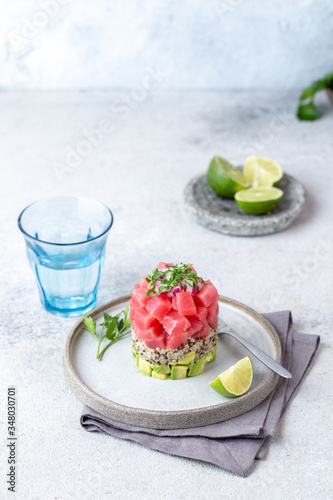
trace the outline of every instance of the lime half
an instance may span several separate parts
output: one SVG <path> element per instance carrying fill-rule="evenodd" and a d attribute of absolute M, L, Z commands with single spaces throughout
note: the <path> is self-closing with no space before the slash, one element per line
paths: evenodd
<path fill-rule="evenodd" d="M 243 170 L 243 174 L 245 178 L 247 183 L 254 187 L 264 187 L 277 186 L 283 176 L 283 172 L 281 166 L 274 161 L 266 158 L 254 156 L 249 156 L 246 161 Z"/>
<path fill-rule="evenodd" d="M 243 395 L 248 392 L 251 386 L 253 378 L 253 367 L 249 355 L 239 361 L 228 369 L 220 374 L 214 381 L 209 384 L 216 392 L 228 397 L 237 397 Z"/>
<path fill-rule="evenodd" d="M 274 209 L 280 201 L 283 196 L 283 191 L 277 188 L 272 187 L 260 188 L 251 188 L 237 192 L 235 195 L 235 199 L 238 205 L 246 212 L 254 215 L 258 215 L 267 213 Z"/>
<path fill-rule="evenodd" d="M 222 157 L 216 156 L 210 162 L 207 174 L 207 181 L 210 186 L 218 195 L 230 198 L 233 198 L 236 192 L 249 186 L 240 170 L 239 170 Z"/>

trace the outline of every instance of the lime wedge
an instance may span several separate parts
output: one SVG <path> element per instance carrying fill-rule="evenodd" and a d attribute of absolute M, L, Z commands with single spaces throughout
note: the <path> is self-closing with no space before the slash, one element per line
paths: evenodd
<path fill-rule="evenodd" d="M 210 162 L 207 174 L 207 181 L 210 186 L 218 195 L 230 198 L 233 198 L 236 192 L 249 186 L 240 170 L 239 170 L 222 157 L 216 156 Z"/>
<path fill-rule="evenodd" d="M 267 213 L 274 209 L 281 199 L 283 195 L 283 191 L 277 188 L 273 187 L 251 188 L 237 192 L 235 195 L 235 199 L 238 205 L 246 212 L 254 215 L 258 215 Z"/>
<path fill-rule="evenodd" d="M 228 397 L 237 397 L 243 395 L 248 392 L 251 386 L 253 378 L 253 367 L 249 355 L 239 361 L 228 369 L 223 372 L 212 382 L 209 385 L 218 393 Z"/>
<path fill-rule="evenodd" d="M 274 161 L 269 159 L 255 156 L 249 156 L 246 161 L 243 170 L 243 174 L 245 178 L 247 183 L 254 187 L 264 187 L 277 186 L 283 176 L 283 172 L 281 166 Z"/>

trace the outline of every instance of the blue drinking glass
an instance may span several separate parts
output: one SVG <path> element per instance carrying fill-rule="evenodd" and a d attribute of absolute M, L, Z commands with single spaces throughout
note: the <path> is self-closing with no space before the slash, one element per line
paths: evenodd
<path fill-rule="evenodd" d="M 89 199 L 74 197 L 55 197 L 34 202 L 23 210 L 18 219 L 18 225 L 25 239 L 28 259 L 36 279 L 41 301 L 47 311 L 60 316 L 75 316 L 84 314 L 93 308 L 96 304 L 97 290 L 105 259 L 105 247 L 108 235 L 113 223 L 113 215 L 109 208 L 102 203 Z"/>

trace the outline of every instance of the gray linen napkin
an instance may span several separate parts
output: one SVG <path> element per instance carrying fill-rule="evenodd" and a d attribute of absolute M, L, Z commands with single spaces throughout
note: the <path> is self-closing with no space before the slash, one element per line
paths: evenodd
<path fill-rule="evenodd" d="M 88 431 L 98 431 L 116 437 L 134 441 L 155 450 L 174 455 L 209 462 L 244 477 L 249 474 L 256 459 L 261 459 L 267 456 L 270 438 L 274 435 L 279 421 L 282 414 L 294 394 L 313 358 L 319 343 L 319 336 L 293 333 L 292 318 L 290 311 L 281 311 L 264 315 L 272 324 L 280 336 L 283 354 L 283 364 L 292 374 L 292 379 L 286 379 L 280 378 L 273 392 L 261 404 L 244 414 L 221 423 L 195 428 L 168 430 L 148 429 L 124 424 L 103 416 L 84 405 L 80 421 L 83 428 Z"/>

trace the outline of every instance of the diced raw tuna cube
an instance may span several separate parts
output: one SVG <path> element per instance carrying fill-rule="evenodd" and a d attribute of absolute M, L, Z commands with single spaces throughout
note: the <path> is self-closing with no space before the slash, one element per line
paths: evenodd
<path fill-rule="evenodd" d="M 142 339 L 146 341 L 147 340 L 153 340 L 160 336 L 163 331 L 164 331 L 162 325 L 156 321 L 156 323 L 148 329 L 146 330 L 138 330 L 138 334 L 137 335 Z"/>
<path fill-rule="evenodd" d="M 207 308 L 207 321 L 211 328 L 216 329 L 217 329 L 218 325 L 218 320 L 219 304 L 214 302 Z"/>
<path fill-rule="evenodd" d="M 207 317 L 207 308 L 202 306 L 197 306 L 197 312 L 196 316 L 202 323 Z"/>
<path fill-rule="evenodd" d="M 175 349 L 179 347 L 184 347 L 187 342 L 188 337 L 187 333 L 185 331 L 175 334 L 167 334 L 166 337 L 166 348 L 169 349 Z"/>
<path fill-rule="evenodd" d="M 142 307 L 137 307 L 135 311 L 135 320 L 136 324 L 140 330 L 147 330 L 155 324 L 158 323 L 156 319 L 150 315 L 146 309 Z"/>
<path fill-rule="evenodd" d="M 205 285 L 198 291 L 197 292 L 194 297 L 194 301 L 197 306 L 201 306 L 208 307 L 215 301 L 216 301 L 218 297 L 218 293 L 216 288 L 215 287 L 215 286 L 210 283 L 205 282 Z"/>
<path fill-rule="evenodd" d="M 148 283 L 146 279 L 146 277 L 142 277 L 140 281 L 140 285 L 141 289 L 146 291 L 148 287 Z"/>
<path fill-rule="evenodd" d="M 175 296 L 176 308 L 181 315 L 186 316 L 191 316 L 196 315 L 197 312 L 193 297 L 191 293 L 187 291 L 181 291 L 183 292 L 176 293 Z"/>
<path fill-rule="evenodd" d="M 166 346 L 166 332 L 163 330 L 161 334 L 157 337 L 154 339 L 149 339 L 145 340 L 146 345 L 151 348 L 153 349 L 160 348 L 164 349 Z"/>
<path fill-rule="evenodd" d="M 130 301 L 130 309 L 129 313 L 131 321 L 133 321 L 135 318 L 135 311 L 138 306 L 139 308 L 139 302 L 135 299 L 131 298 Z"/>
<path fill-rule="evenodd" d="M 181 315 L 176 311 L 172 309 L 161 321 L 161 322 L 165 329 L 169 334 L 178 334 L 184 332 L 190 327 L 190 323 L 187 318 Z"/>
<path fill-rule="evenodd" d="M 139 306 L 140 306 L 140 304 L 137 298 L 133 296 L 132 296 L 130 300 L 130 306 L 131 308 L 135 308 Z"/>
<path fill-rule="evenodd" d="M 173 310 L 174 308 L 177 312 L 178 311 L 177 302 L 176 296 L 181 292 L 173 293 L 175 292 L 171 292 L 172 294 L 172 304 Z"/>
<path fill-rule="evenodd" d="M 219 296 L 218 291 L 215 286 L 214 286 L 210 280 L 207 280 L 204 282 L 207 286 L 212 287 L 215 292 L 215 297 L 217 302 Z"/>
<path fill-rule="evenodd" d="M 159 262 L 157 266 L 157 269 L 162 270 L 167 269 L 167 266 L 169 266 L 173 267 L 174 265 L 173 263 L 169 263 Z"/>
<path fill-rule="evenodd" d="M 219 302 L 215 301 L 207 308 L 207 316 L 209 316 L 217 313 L 218 311 L 218 303 Z"/>
<path fill-rule="evenodd" d="M 205 321 L 202 328 L 196 333 L 193 336 L 194 339 L 201 338 L 208 335 L 210 332 L 210 330 L 209 325 L 207 321 Z"/>
<path fill-rule="evenodd" d="M 219 304 L 217 300 L 216 299 L 207 309 L 207 316 L 214 314 L 218 314 L 219 310 Z"/>
<path fill-rule="evenodd" d="M 132 323 L 135 319 L 135 309 L 131 308 L 129 312 L 129 316 Z"/>
<path fill-rule="evenodd" d="M 215 312 L 212 316 L 207 316 L 207 320 L 210 327 L 216 330 L 218 327 L 218 316 Z"/>
<path fill-rule="evenodd" d="M 136 322 L 137 321 L 133 320 L 131 322 L 132 329 L 136 335 L 140 337 L 141 338 L 142 331 L 143 332 L 146 330 L 141 330 L 136 323 Z"/>
<path fill-rule="evenodd" d="M 134 288 L 132 295 L 132 298 L 135 298 L 139 303 L 141 307 L 145 307 L 150 299 L 150 297 L 145 294 L 145 289 L 144 291 L 141 287 L 139 288 Z"/>
<path fill-rule="evenodd" d="M 157 320 L 161 321 L 166 314 L 172 309 L 172 304 L 165 293 L 161 293 L 161 294 L 155 297 L 150 298 L 149 302 L 147 304 L 146 308 L 150 315 L 157 319 Z"/>
<path fill-rule="evenodd" d="M 157 337 L 153 335 L 147 330 L 141 330 L 139 329 L 136 333 L 137 336 L 141 339 L 145 341 L 148 339 L 153 339 Z"/>
<path fill-rule="evenodd" d="M 203 322 L 201 321 L 196 317 L 189 317 L 188 320 L 189 320 L 191 325 L 186 331 L 188 337 L 191 337 L 200 330 L 201 330 L 203 326 Z"/>
<path fill-rule="evenodd" d="M 148 331 L 154 335 L 158 336 L 157 337 L 161 335 L 161 334 L 164 330 L 162 325 L 157 321 Z"/>

